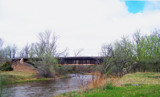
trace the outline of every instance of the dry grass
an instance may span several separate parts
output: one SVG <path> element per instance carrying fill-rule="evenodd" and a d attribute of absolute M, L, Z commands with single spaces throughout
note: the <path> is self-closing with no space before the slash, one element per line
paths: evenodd
<path fill-rule="evenodd" d="M 116 77 L 110 76 L 112 77 L 108 77 L 105 75 L 101 75 L 101 73 L 97 72 L 93 73 L 92 73 L 95 77 L 94 78 L 91 82 L 87 84 L 87 86 L 84 90 L 96 88 L 104 86 L 108 84 L 112 83 L 112 85 L 117 86 L 121 86 L 120 79 L 120 77 Z"/>
<path fill-rule="evenodd" d="M 120 86 L 121 86 L 120 78 L 121 80 L 120 76 L 114 77 L 112 76 L 108 78 L 107 77 L 106 82 L 110 84 L 111 82 L 112 84 L 112 85 L 117 87 Z"/>
<path fill-rule="evenodd" d="M 122 84 L 160 84 L 160 73 L 152 73 L 148 72 L 144 73 L 138 72 L 137 73 L 124 75 L 121 79 L 120 82 Z"/>
<path fill-rule="evenodd" d="M 17 71 L 18 72 L 14 71 L 4 71 L 6 72 L 1 72 L 0 75 L 2 78 L 2 82 L 5 83 L 10 83 L 18 81 L 31 80 L 32 79 L 33 81 L 33 78 L 34 74 L 32 73 L 19 72 Z"/>
<path fill-rule="evenodd" d="M 49 79 L 43 78 L 39 78 L 35 77 L 35 73 L 29 73 L 28 71 L 28 73 L 17 71 L 2 71 L 4 72 L 0 72 L 0 76 L 2 79 L 2 83 L 3 85 L 8 84 L 14 83 L 29 82 L 36 81 L 47 80 L 51 80 Z"/>
<path fill-rule="evenodd" d="M 81 95 L 80 97 L 86 97 L 84 96 L 80 94 L 82 94 L 86 91 L 88 90 L 97 88 L 105 86 L 108 84 L 112 84 L 111 83 L 115 86 L 119 86 L 122 84 L 119 83 L 120 77 L 108 77 L 107 79 L 106 75 L 102 75 L 98 72 L 91 72 L 93 73 L 88 73 L 94 75 L 94 77 L 92 81 L 91 82 L 89 81 L 87 82 L 87 86 L 83 85 L 80 86 L 81 90 L 78 91 L 74 93 L 70 92 L 65 93 L 65 95 L 60 95 L 62 94 L 55 96 L 58 97 L 74 97 L 76 95 Z M 95 91 L 93 92 L 97 92 L 99 91 Z"/>
<path fill-rule="evenodd" d="M 104 85 L 107 84 L 105 76 L 100 76 L 102 77 L 97 77 L 92 80 L 92 82 L 88 83 L 86 89 L 91 89 L 99 87 Z"/>
<path fill-rule="evenodd" d="M 101 76 L 101 73 L 97 71 L 95 72 L 85 73 L 88 75 Z"/>
<path fill-rule="evenodd" d="M 5 75 L 18 76 L 23 76 L 24 78 L 28 78 L 32 77 L 34 73 L 29 73 L 16 71 L 4 71 L 0 73 L 0 75 Z"/>

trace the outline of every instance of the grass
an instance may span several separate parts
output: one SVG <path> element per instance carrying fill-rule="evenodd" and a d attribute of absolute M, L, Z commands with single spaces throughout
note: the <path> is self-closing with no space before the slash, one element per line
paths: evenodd
<path fill-rule="evenodd" d="M 125 75 L 121 78 L 118 77 L 118 78 L 111 77 L 106 79 L 103 78 L 100 83 L 100 81 L 99 82 L 101 85 L 98 87 L 94 87 L 90 89 L 81 89 L 83 90 L 73 92 L 65 93 L 56 96 L 59 97 L 160 97 L 160 73 L 150 73 L 148 72 L 144 73 L 136 72 L 138 73 L 127 74 Z M 94 85 L 99 86 L 96 84 L 98 83 L 97 81 L 95 85 L 95 81 L 93 81 L 92 85 Z M 105 83 L 104 82 L 105 79 L 106 83 L 102 86 L 101 82 Z"/>
<path fill-rule="evenodd" d="M 106 86 L 106 88 L 102 87 L 104 88 L 99 88 L 93 89 L 89 91 L 81 92 L 75 92 L 71 93 L 68 95 L 64 94 L 64 95 L 60 97 L 66 96 L 71 97 L 156 97 L 160 96 L 160 85 L 144 85 L 142 86 L 132 86 L 118 87 L 110 86 Z"/>
<path fill-rule="evenodd" d="M 53 80 L 53 78 L 46 78 L 40 77 L 42 78 L 37 78 L 35 73 L 31 73 L 27 72 L 28 73 L 24 72 L 12 71 L 6 71 L 4 72 L 0 72 L 1 81 L 2 85 L 9 84 L 18 83 L 27 82 L 38 81 L 49 80 Z M 56 79 L 69 77 L 66 75 L 60 75 L 55 77 L 57 78 Z"/>
<path fill-rule="evenodd" d="M 36 74 L 30 73 L 20 72 L 10 71 L 6 71 L 4 72 L 0 72 L 0 76 L 2 80 L 2 81 L 3 86 L 4 84 L 15 83 L 23 82 L 32 80 L 36 80 L 37 79 L 33 76 Z"/>
<path fill-rule="evenodd" d="M 139 72 L 137 73 L 124 75 L 121 79 L 121 81 L 120 79 L 121 84 L 160 84 L 160 73 L 149 73 L 151 72 L 141 73 Z"/>

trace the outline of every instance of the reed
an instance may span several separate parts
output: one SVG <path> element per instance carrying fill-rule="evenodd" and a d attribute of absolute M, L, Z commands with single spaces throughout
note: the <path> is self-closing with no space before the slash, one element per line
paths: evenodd
<path fill-rule="evenodd" d="M 96 77 L 91 81 L 93 82 L 89 82 L 87 85 L 87 89 L 91 89 L 103 86 L 106 84 L 107 84 L 105 76 L 99 76 L 101 77 Z"/>

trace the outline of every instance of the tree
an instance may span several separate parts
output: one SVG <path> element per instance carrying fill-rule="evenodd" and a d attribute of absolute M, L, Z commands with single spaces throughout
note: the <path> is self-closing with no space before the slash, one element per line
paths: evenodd
<path fill-rule="evenodd" d="M 26 57 L 25 56 L 24 48 L 22 48 L 19 53 L 19 57 L 22 58 Z"/>
<path fill-rule="evenodd" d="M 81 49 L 74 51 L 74 56 L 76 57 L 80 55 L 80 54 L 83 50 L 84 49 Z"/>
<path fill-rule="evenodd" d="M 3 42 L 3 41 L 0 37 L 0 60 L 2 58 L 3 54 L 3 48 L 2 50 Z"/>
<path fill-rule="evenodd" d="M 3 43 L 3 41 L 0 37 L 0 49 L 2 49 Z"/>
<path fill-rule="evenodd" d="M 11 46 L 7 46 L 7 48 L 6 46 L 4 50 L 5 56 L 5 58 L 12 58 L 12 50 Z"/>
<path fill-rule="evenodd" d="M 112 46 L 111 44 L 107 45 L 103 45 L 102 48 L 103 64 L 103 68 L 104 68 L 102 73 L 108 73 L 112 74 L 110 73 L 118 74 L 122 75 L 130 71 L 132 67 L 134 61 L 133 58 L 133 46 L 129 40 L 128 38 L 123 37 L 121 41 L 119 41 L 115 42 Z"/>
<path fill-rule="evenodd" d="M 29 45 L 27 44 L 24 48 L 24 54 L 25 58 L 28 58 L 29 56 Z"/>
<path fill-rule="evenodd" d="M 17 50 L 17 46 L 15 45 L 13 45 L 11 51 L 12 49 L 12 58 L 15 58 Z"/>
<path fill-rule="evenodd" d="M 3 60 L 3 53 L 4 53 L 2 48 L 3 44 L 3 41 L 0 37 L 0 66 Z"/>
<path fill-rule="evenodd" d="M 55 34 L 50 31 L 44 31 L 46 32 L 39 33 L 39 42 L 38 42 L 33 45 L 32 43 L 33 47 L 34 48 L 32 48 L 35 55 L 37 57 L 41 59 L 41 62 L 37 63 L 39 64 L 38 68 L 40 72 L 41 75 L 45 77 L 54 77 L 56 64 L 57 64 L 56 56 L 60 55 L 59 54 L 57 51 L 57 36 L 55 36 Z M 32 52 L 31 50 L 30 52 Z"/>
<path fill-rule="evenodd" d="M 35 44 L 33 42 L 30 46 L 29 53 L 29 57 L 32 58 L 35 56 L 35 50 L 34 52 L 35 46 Z"/>
<path fill-rule="evenodd" d="M 100 72 L 105 73 L 110 69 L 111 64 L 112 66 L 112 61 L 111 63 L 112 59 L 113 55 L 114 57 L 113 53 L 113 49 L 111 44 L 108 45 L 106 44 L 102 46 L 101 50 L 102 50 L 103 64 L 103 70 Z"/>
<path fill-rule="evenodd" d="M 133 36 L 133 41 L 130 40 L 130 39 L 123 37 L 121 41 L 118 41 L 111 45 L 112 44 L 107 45 L 103 45 L 102 50 L 102 54 L 104 59 L 103 62 L 103 68 L 104 68 L 103 72 L 109 72 L 117 74 L 124 74 L 133 71 L 133 72 L 138 71 L 142 72 L 149 71 L 159 72 L 160 66 L 160 60 L 159 62 L 160 56 L 160 35 L 159 31 L 156 30 L 156 31 L 149 35 L 141 35 L 139 30 Z"/>

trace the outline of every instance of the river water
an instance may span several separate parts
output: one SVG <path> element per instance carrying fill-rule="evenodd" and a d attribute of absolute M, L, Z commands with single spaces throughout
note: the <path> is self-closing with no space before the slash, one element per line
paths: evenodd
<path fill-rule="evenodd" d="M 85 86 L 88 82 L 92 81 L 93 76 L 91 75 L 72 74 L 68 74 L 72 77 L 70 78 L 60 79 L 47 81 L 31 82 L 24 83 L 12 84 L 6 85 L 2 87 L 2 97 L 51 97 L 60 93 L 66 93 L 64 92 L 74 91 L 79 89 L 83 86 Z"/>

